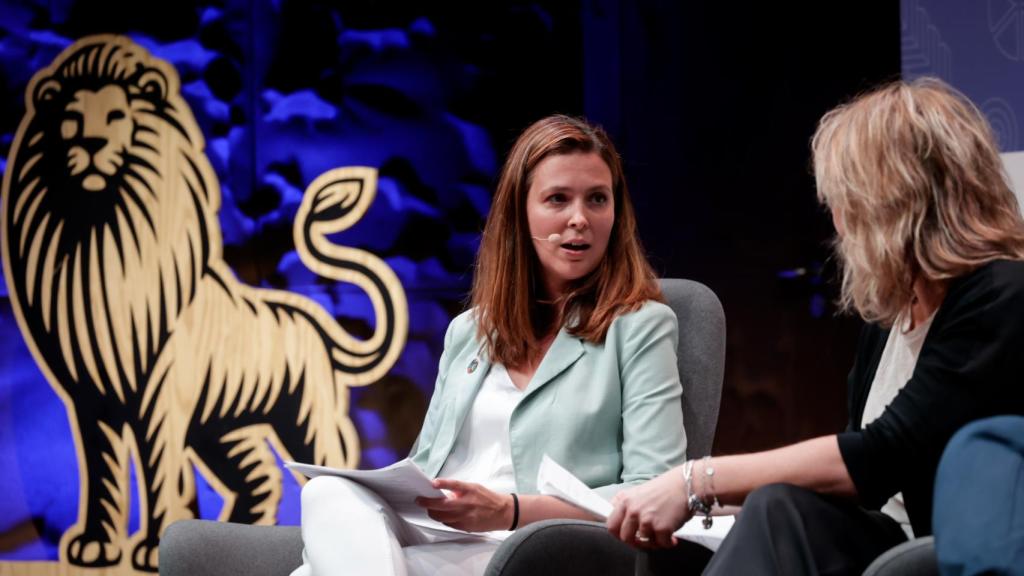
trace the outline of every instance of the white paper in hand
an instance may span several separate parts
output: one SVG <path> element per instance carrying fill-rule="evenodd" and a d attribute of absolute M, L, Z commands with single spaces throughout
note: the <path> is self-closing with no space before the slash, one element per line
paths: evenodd
<path fill-rule="evenodd" d="M 592 490 L 576 477 L 545 454 L 542 459 L 538 472 L 537 484 L 538 490 L 541 494 L 554 496 L 594 514 L 603 521 L 611 514 L 613 508 L 612 504 Z"/>
<path fill-rule="evenodd" d="M 285 466 L 310 478 L 327 475 L 345 478 L 357 483 L 374 492 L 391 506 L 392 510 L 405 521 L 433 532 L 456 533 L 470 535 L 495 540 L 504 540 L 512 533 L 507 531 L 497 531 L 478 533 L 467 532 L 450 527 L 429 517 L 425 509 L 414 503 L 417 497 L 438 498 L 449 497 L 444 491 L 434 488 L 431 481 L 416 464 L 406 458 L 387 467 L 374 470 L 362 470 L 340 469 L 294 462 L 285 462 Z M 427 533 L 428 540 L 432 537 Z"/>
<path fill-rule="evenodd" d="M 445 498 L 445 493 L 433 486 L 430 480 L 415 463 L 408 458 L 384 468 L 373 470 L 362 470 L 340 469 L 286 461 L 285 467 L 299 472 L 310 478 L 325 475 L 343 477 L 363 485 L 377 494 L 383 499 L 400 515 L 409 515 L 414 517 L 425 516 L 424 509 L 415 504 L 416 497 Z"/>
<path fill-rule="evenodd" d="M 715 552 L 732 527 L 735 521 L 735 515 L 713 516 L 713 526 L 706 529 L 702 526 L 703 517 L 693 517 L 674 533 L 675 537 L 699 544 Z"/>
<path fill-rule="evenodd" d="M 613 510 L 613 505 L 545 454 L 538 471 L 537 485 L 540 493 L 557 497 L 569 503 L 588 511 L 602 520 L 606 520 Z M 706 530 L 702 524 L 703 517 L 693 517 L 673 534 L 678 538 L 697 543 L 713 551 L 717 549 L 735 522 L 735 516 L 716 516 L 712 527 Z"/>

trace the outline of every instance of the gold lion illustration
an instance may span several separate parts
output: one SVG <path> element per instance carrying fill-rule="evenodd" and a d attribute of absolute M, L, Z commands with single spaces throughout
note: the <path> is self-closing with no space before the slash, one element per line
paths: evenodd
<path fill-rule="evenodd" d="M 405 342 L 408 321 L 406 300 L 397 277 L 381 260 L 365 252 L 332 244 L 325 236 L 346 229 L 363 215 L 376 192 L 376 170 L 357 167 L 335 169 L 317 178 L 307 190 L 293 226 L 296 245 L 304 264 L 324 277 L 357 285 L 369 295 L 376 317 L 372 335 L 363 341 L 350 335 L 315 302 L 293 293 L 249 287 L 238 282 L 222 258 L 222 239 L 216 215 L 221 203 L 219 184 L 204 153 L 205 141 L 180 91 L 175 69 L 124 37 L 101 35 L 79 40 L 33 77 L 26 91 L 26 113 L 14 140 L 3 182 L 0 223 L 4 272 L 19 326 L 38 364 L 65 404 L 79 455 L 80 494 L 78 520 L 61 538 L 61 561 L 86 566 L 118 565 L 129 548 L 133 568 L 156 571 L 159 534 L 170 521 L 194 516 L 194 465 L 226 496 L 222 520 L 273 524 L 280 496 L 281 478 L 271 445 L 284 458 L 338 466 L 355 466 L 359 452 L 358 439 L 348 415 L 348 387 L 368 384 L 380 378 L 394 363 Z M 133 455 L 139 484 L 141 530 L 128 542 L 129 470 Z"/>

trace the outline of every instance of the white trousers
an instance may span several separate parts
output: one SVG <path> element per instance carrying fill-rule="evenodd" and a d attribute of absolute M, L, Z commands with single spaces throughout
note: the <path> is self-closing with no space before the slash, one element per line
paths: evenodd
<path fill-rule="evenodd" d="M 340 576 L 349 575 L 420 576 L 433 575 L 456 576 L 481 576 L 500 542 L 487 538 L 426 528 L 409 523 L 397 515 L 388 504 L 371 491 L 344 478 L 321 476 L 308 481 L 301 493 L 301 527 L 304 544 L 303 563 L 291 576 Z"/>

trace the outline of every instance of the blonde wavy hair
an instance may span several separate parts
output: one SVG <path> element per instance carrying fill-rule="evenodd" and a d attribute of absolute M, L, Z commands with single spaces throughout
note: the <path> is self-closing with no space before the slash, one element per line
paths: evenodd
<path fill-rule="evenodd" d="M 912 303 L 914 282 L 919 278 L 940 284 L 969 273 L 985 263 L 999 259 L 1024 259 L 1024 225 L 1014 193 L 1010 189 L 992 132 L 983 115 L 965 96 L 938 79 L 924 78 L 909 83 L 900 81 L 883 86 L 827 113 L 822 119 L 812 141 L 813 161 L 819 200 L 832 209 L 841 230 L 834 243 L 842 268 L 841 309 L 857 311 L 864 320 L 888 326 Z"/>

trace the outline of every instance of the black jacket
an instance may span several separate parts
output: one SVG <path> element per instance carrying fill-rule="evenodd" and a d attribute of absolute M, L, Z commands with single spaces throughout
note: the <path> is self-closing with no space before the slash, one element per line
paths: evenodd
<path fill-rule="evenodd" d="M 862 429 L 860 423 L 868 394 L 889 332 L 875 325 L 866 326 L 861 336 L 856 359 L 848 378 L 849 391 L 850 427 L 838 437 L 840 451 L 863 506 L 876 509 L 901 490 L 915 536 L 931 534 L 931 513 L 934 478 L 941 454 L 950 437 L 966 423 L 984 417 L 1002 414 L 1024 414 L 1024 261 L 995 261 L 953 281 L 925 339 L 911 379 L 878 419 Z"/>

